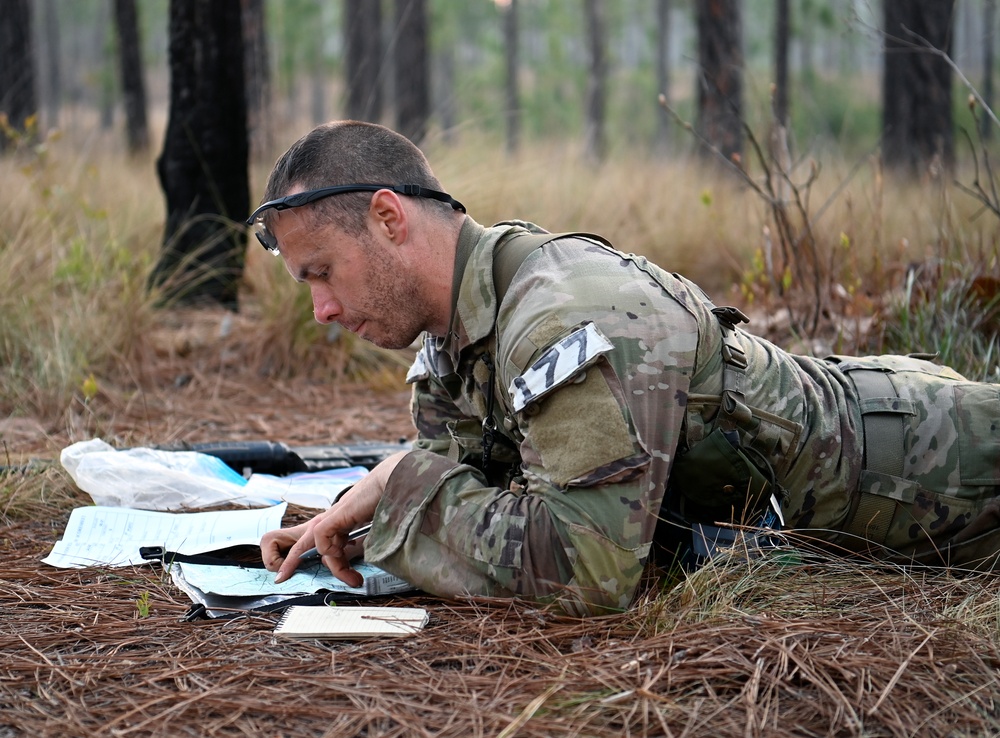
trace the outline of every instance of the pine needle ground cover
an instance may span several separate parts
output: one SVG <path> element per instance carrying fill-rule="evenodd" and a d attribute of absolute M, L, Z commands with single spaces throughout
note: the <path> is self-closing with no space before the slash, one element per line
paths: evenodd
<path fill-rule="evenodd" d="M 448 601 L 426 596 L 378 602 L 427 608 L 432 616 L 427 628 L 412 638 L 355 642 L 273 642 L 277 616 L 252 615 L 229 620 L 183 622 L 190 603 L 159 568 L 58 570 L 39 562 L 62 534 L 71 508 L 91 502 L 58 466 L 40 464 L 0 478 L 0 735 L 75 736 L 564 736 L 828 736 L 995 735 L 1000 729 L 1000 577 L 880 567 L 865 561 L 846 561 L 795 546 L 749 562 L 734 556 L 685 577 L 651 577 L 645 592 L 630 611 L 578 621 L 527 603 L 485 600 Z M 276 383 L 235 369 L 222 371 L 206 357 L 226 350 L 202 345 L 187 329 L 178 339 L 195 347 L 182 359 L 163 360 L 141 399 L 108 385 L 73 413 L 73 427 L 140 444 L 178 438 L 196 441 L 267 437 L 302 442 L 326 437 L 330 442 L 399 437 L 409 429 L 405 392 L 299 378 Z M 32 456 L 49 456 L 70 439 L 55 423 L 45 433 L 14 418 L 4 422 L 4 442 L 12 450 L 36 447 Z"/>
<path fill-rule="evenodd" d="M 274 616 L 253 616 L 224 621 L 181 622 L 189 603 L 157 568 L 57 571 L 39 563 L 64 517 L 7 526 L 0 541 L 0 649 L 0 731 L 7 735 L 70 736 L 286 735 L 293 736 L 621 736 L 630 735 L 757 736 L 953 736 L 992 735 L 1000 731 L 1000 655 L 996 638 L 1000 584 L 995 576 L 953 577 L 945 573 L 915 574 L 818 558 L 806 564 L 777 559 L 717 564 L 663 591 L 656 584 L 632 611 L 585 620 L 569 619 L 524 603 L 485 600 L 447 601 L 422 596 L 385 603 L 426 607 L 432 616 L 426 629 L 413 637 L 359 642 L 273 642 Z"/>

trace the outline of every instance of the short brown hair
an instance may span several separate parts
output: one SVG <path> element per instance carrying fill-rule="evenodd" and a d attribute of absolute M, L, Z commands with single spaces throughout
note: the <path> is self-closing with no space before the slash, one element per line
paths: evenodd
<path fill-rule="evenodd" d="M 306 190 L 345 184 L 414 184 L 437 190 L 442 188 L 423 153 L 407 138 L 383 126 L 359 121 L 346 120 L 326 123 L 318 126 L 294 143 L 277 161 L 268 179 L 262 202 L 284 197 L 294 187 Z M 371 193 L 351 193 L 321 200 L 314 204 L 315 214 L 334 221 L 347 233 L 358 236 L 364 229 Z M 441 206 L 433 201 L 421 201 L 430 206 Z M 272 211 L 266 211 L 265 223 Z"/>

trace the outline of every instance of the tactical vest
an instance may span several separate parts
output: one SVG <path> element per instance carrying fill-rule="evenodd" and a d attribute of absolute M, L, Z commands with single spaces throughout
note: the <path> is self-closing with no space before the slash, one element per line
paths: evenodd
<path fill-rule="evenodd" d="M 751 412 L 745 401 L 747 359 L 735 326 L 749 319 L 735 307 L 716 307 L 705 299 L 718 321 L 722 335 L 723 389 L 720 398 L 720 409 L 712 432 L 692 448 L 680 451 L 673 462 L 654 540 L 660 559 L 670 555 L 689 567 L 700 564 L 720 547 L 734 543 L 736 537 L 750 530 L 751 546 L 765 543 L 767 531 L 781 528 L 780 505 L 775 495 L 781 492 L 769 463 L 756 451 L 741 444 L 736 427 L 751 420 Z M 552 241 L 564 238 L 584 238 L 614 248 L 605 238 L 589 233 L 518 233 L 506 236 L 496 245 L 493 257 L 493 273 L 497 310 L 521 264 L 531 253 Z M 490 377 L 487 393 L 487 410 L 483 424 L 483 469 L 489 468 L 495 439 L 494 399 L 495 369 L 490 361 Z M 717 523 L 732 523 L 745 528 L 719 527 Z"/>

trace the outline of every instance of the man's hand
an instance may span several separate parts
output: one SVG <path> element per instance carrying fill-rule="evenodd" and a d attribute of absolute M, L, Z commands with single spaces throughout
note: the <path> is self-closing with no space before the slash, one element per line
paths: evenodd
<path fill-rule="evenodd" d="M 316 548 L 324 565 L 338 578 L 354 588 L 362 585 L 364 579 L 348 563 L 357 553 L 357 547 L 347 540 L 350 532 L 371 521 L 389 476 L 398 462 L 407 452 L 403 451 L 387 458 L 356 484 L 332 507 L 303 524 L 265 533 L 260 542 L 262 559 L 267 570 L 277 572 L 274 582 L 279 583 L 290 578 L 300 563 L 300 556 L 311 548 Z"/>

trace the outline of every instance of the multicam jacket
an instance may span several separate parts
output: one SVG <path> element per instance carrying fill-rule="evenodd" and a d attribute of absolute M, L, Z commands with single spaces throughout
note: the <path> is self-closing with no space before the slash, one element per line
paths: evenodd
<path fill-rule="evenodd" d="M 526 257 L 498 308 L 493 273 L 494 250 L 503 239 L 523 234 L 528 224 L 503 224 L 486 229 L 467 218 L 459 239 L 453 318 L 448 336 L 427 336 L 408 379 L 413 385 L 412 411 L 419 439 L 388 480 L 366 547 L 366 558 L 429 592 L 445 596 L 469 594 L 556 601 L 568 612 L 580 614 L 627 607 L 644 571 L 674 458 L 707 437 L 718 411 L 723 379 L 722 334 L 710 302 L 699 288 L 638 256 L 618 252 L 599 240 L 578 236 L 555 239 Z M 782 509 L 787 526 L 830 531 L 832 537 L 844 522 L 862 478 L 862 413 L 851 379 L 833 362 L 790 355 L 761 338 L 738 332 L 749 361 L 746 401 L 754 417 L 739 428 L 740 440 L 768 460 L 783 491 Z M 905 522 L 892 521 L 897 538 L 913 537 L 913 526 L 936 524 L 951 533 L 954 521 L 938 501 Z M 917 430 L 925 419 L 915 397 L 903 410 L 914 413 L 907 472 L 919 468 Z M 481 469 L 484 419 L 498 438 L 489 468 Z M 941 487 L 960 485 L 957 459 L 953 465 Z M 693 493 L 673 487 L 669 495 Z M 908 490 L 911 504 L 921 493 Z"/>

